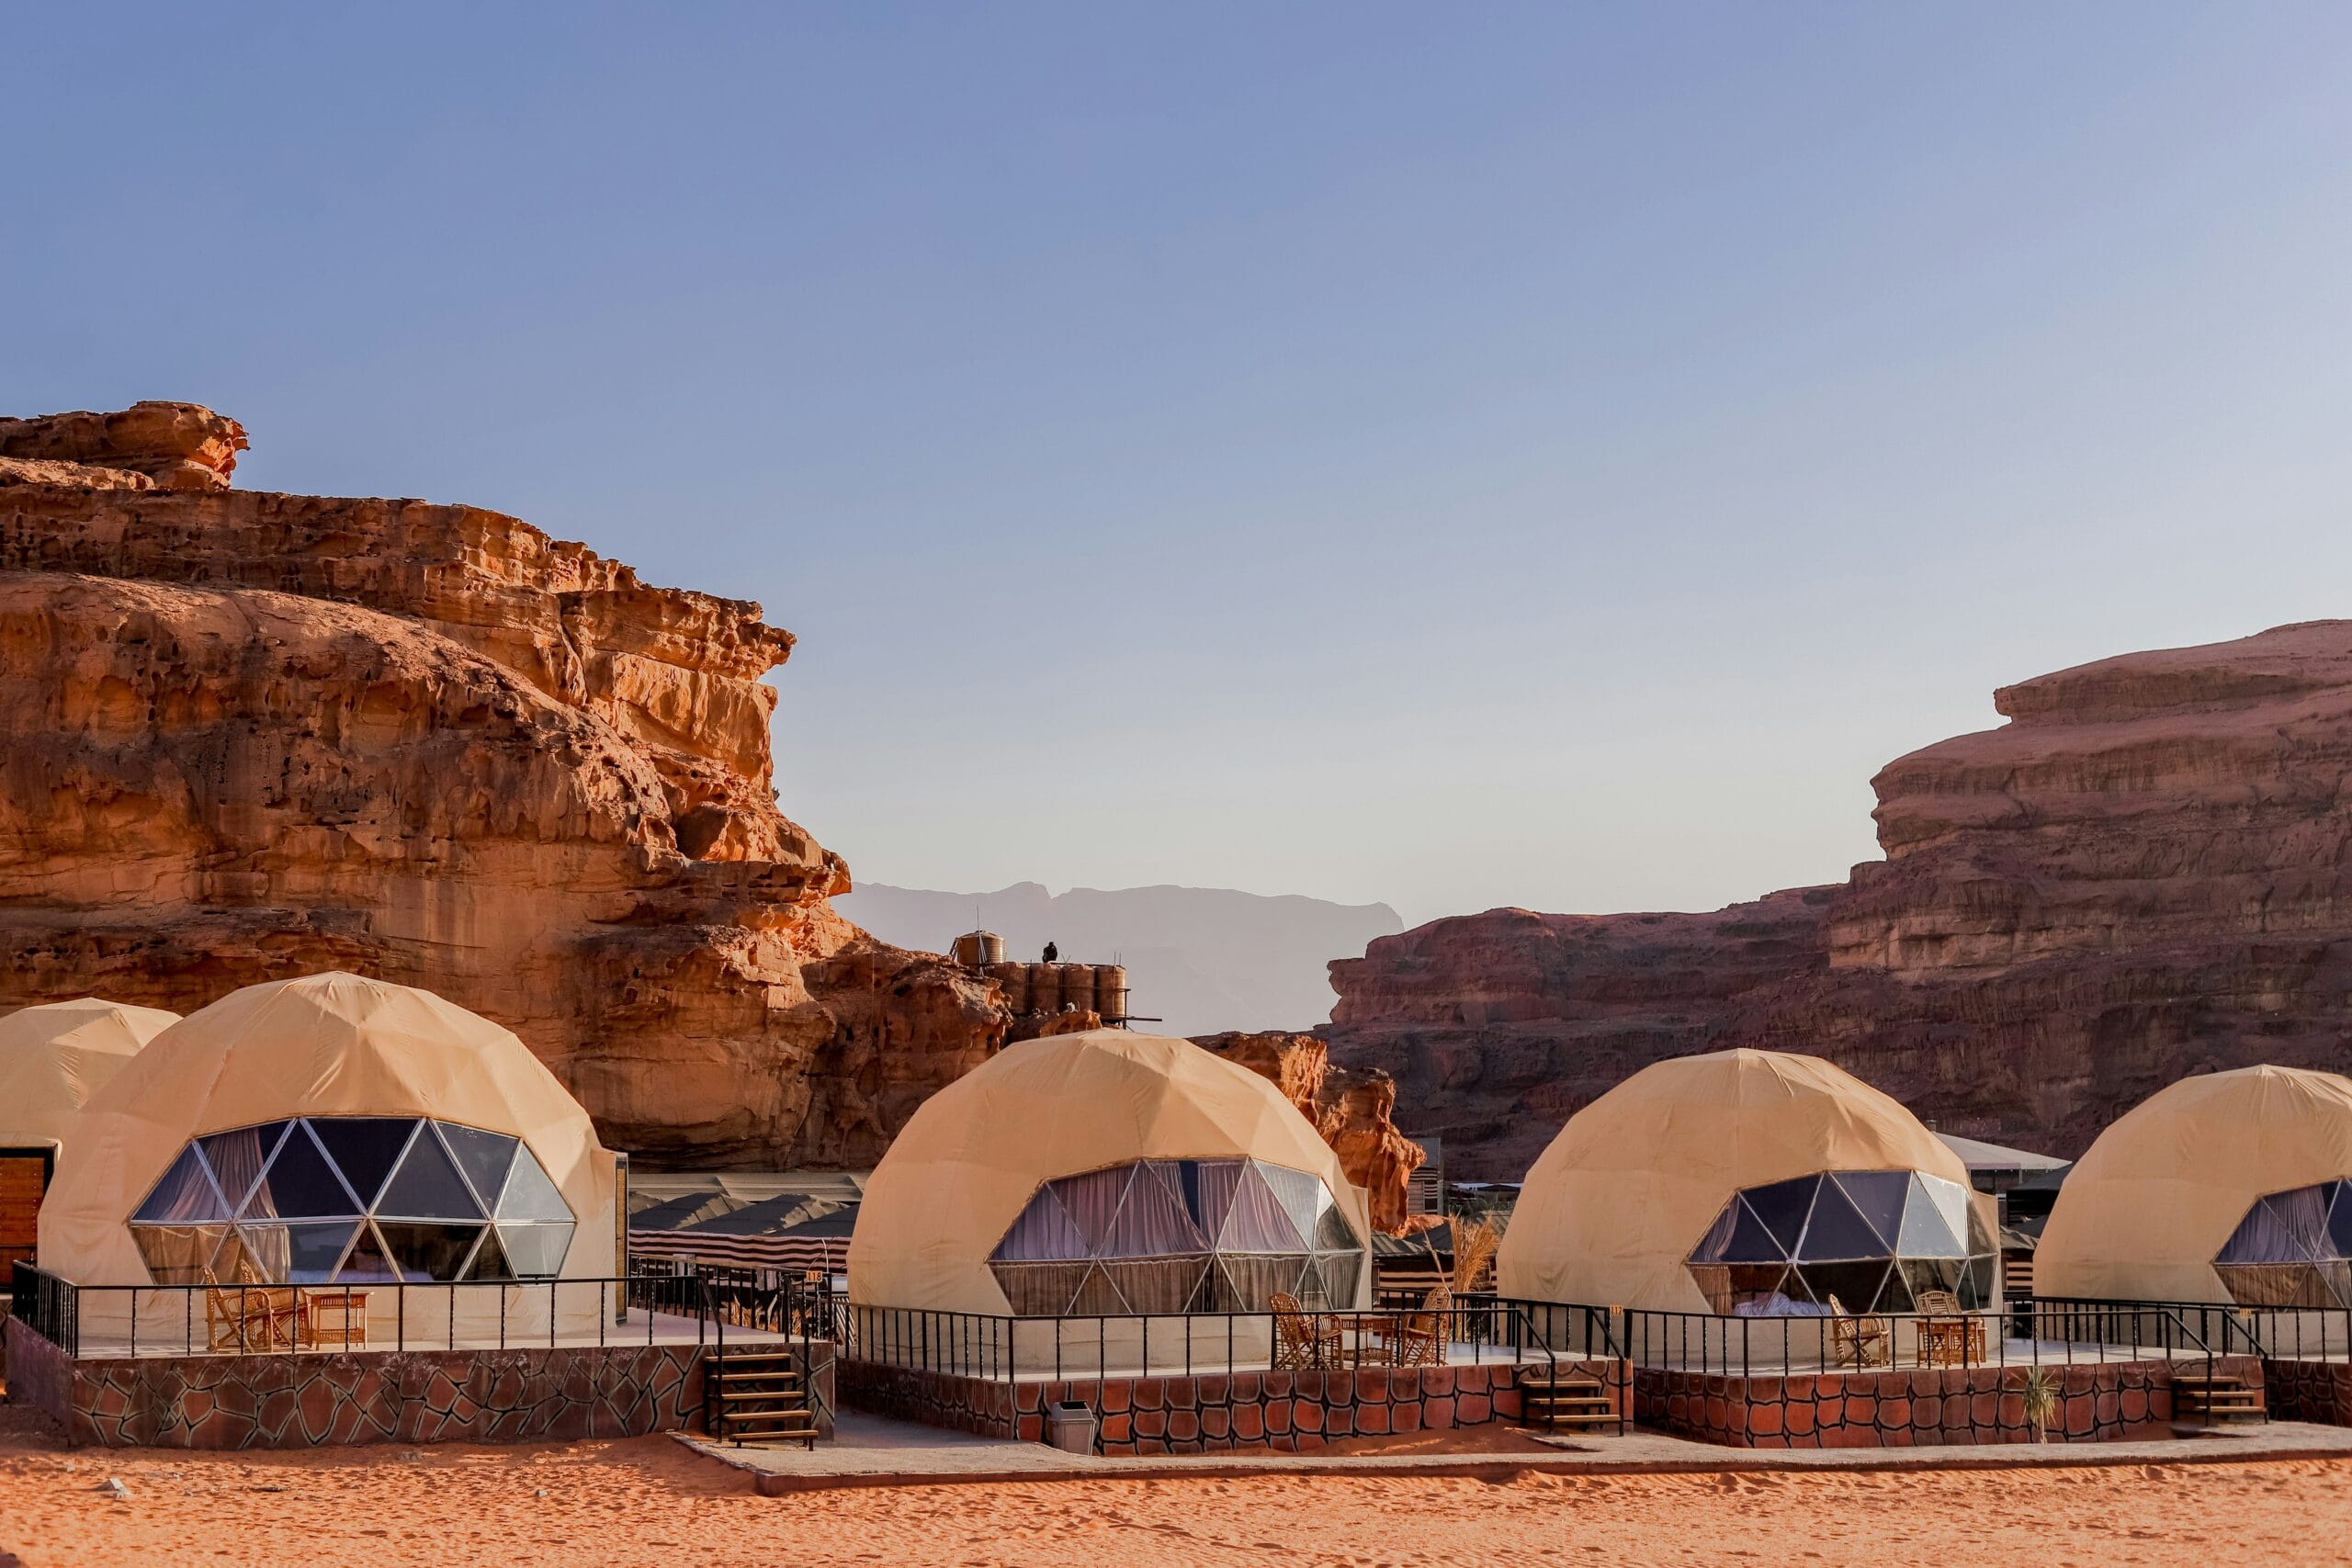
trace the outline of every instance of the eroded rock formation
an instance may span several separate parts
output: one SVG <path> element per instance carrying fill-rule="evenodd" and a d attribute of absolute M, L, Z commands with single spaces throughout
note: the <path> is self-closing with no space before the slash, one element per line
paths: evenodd
<path fill-rule="evenodd" d="M 1393 1119 L 1397 1087 L 1387 1072 L 1375 1068 L 1360 1071 L 1332 1068 L 1326 1041 L 1299 1032 L 1236 1032 L 1200 1037 L 1198 1044 L 1272 1080 L 1333 1148 L 1350 1181 L 1366 1190 L 1372 1224 L 1387 1235 L 1402 1235 L 1422 1227 L 1407 1207 L 1411 1177 L 1427 1160 L 1426 1151 L 1401 1134 Z"/>
<path fill-rule="evenodd" d="M 1883 860 L 1857 866 L 1846 884 L 1788 891 L 1708 914 L 1541 915 L 1510 908 L 1431 923 L 1333 964 L 1335 1060 L 1395 1070 L 1419 1127 L 1447 1134 L 1450 1175 L 1515 1180 L 1571 1111 L 1643 1065 L 1668 1055 L 1743 1043 L 1812 1052 L 1841 1063 L 1951 1132 L 2073 1156 L 2120 1111 L 2180 1075 L 2259 1062 L 2346 1069 L 2352 1049 L 2352 621 L 2285 626 L 2233 642 L 2113 658 L 2000 690 L 2003 728 L 1936 744 L 1890 763 L 1873 781 Z"/>
<path fill-rule="evenodd" d="M 123 413 L 1 422 L 0 636 L 0 715 L 11 741 L 0 764 L 0 1006 L 92 994 L 187 1010 L 253 981 L 338 965 L 432 988 L 512 1027 L 573 1088 L 613 1145 L 700 1163 L 870 1164 L 920 1100 L 996 1048 L 1008 1017 L 995 988 L 935 958 L 875 944 L 828 906 L 850 884 L 842 863 L 778 811 L 771 781 L 769 672 L 793 646 L 752 604 L 646 585 L 627 567 L 479 507 L 243 492 L 225 488 L 243 427 L 192 404 L 141 404 Z"/>

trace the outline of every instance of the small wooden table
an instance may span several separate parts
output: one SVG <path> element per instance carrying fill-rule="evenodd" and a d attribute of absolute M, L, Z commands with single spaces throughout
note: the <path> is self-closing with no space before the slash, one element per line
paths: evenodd
<path fill-rule="evenodd" d="M 1981 1318 L 1971 1316 L 1953 1317 L 1923 1317 L 1917 1320 L 1915 1365 L 1939 1367 L 1983 1362 L 1985 1356 L 1984 1324 Z"/>
<path fill-rule="evenodd" d="M 1393 1365 L 1404 1313 L 1400 1310 L 1335 1313 L 1325 1314 L 1338 1323 L 1343 1337 L 1342 1352 L 1349 1366 L 1355 1367 Z"/>
<path fill-rule="evenodd" d="M 297 1328 L 301 1343 L 308 1348 L 344 1348 L 365 1347 L 368 1342 L 368 1292 L 341 1287 L 326 1289 L 303 1289 L 300 1293 L 300 1311 Z"/>

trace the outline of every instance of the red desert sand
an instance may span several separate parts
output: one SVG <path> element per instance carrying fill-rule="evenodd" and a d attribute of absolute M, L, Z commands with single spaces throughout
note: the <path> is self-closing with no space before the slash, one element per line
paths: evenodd
<path fill-rule="evenodd" d="M 307 1568 L 500 1562 L 544 1564 L 1059 1564 L 1156 1568 L 1283 1561 L 1306 1564 L 1544 1563 L 2196 1564 L 2342 1562 L 2352 1516 L 2352 1461 L 2162 1465 L 2025 1472 L 1557 1478 L 1532 1474 L 1515 1480 L 1283 1478 L 864 1489 L 761 1498 L 741 1475 L 664 1438 L 522 1447 L 383 1448 L 299 1455 L 211 1455 L 169 1450 L 66 1450 L 44 1417 L 11 1409 L 0 1414 L 0 1558 L 31 1565 L 293 1562 Z M 130 1495 L 117 1501 L 96 1489 L 119 1476 Z"/>

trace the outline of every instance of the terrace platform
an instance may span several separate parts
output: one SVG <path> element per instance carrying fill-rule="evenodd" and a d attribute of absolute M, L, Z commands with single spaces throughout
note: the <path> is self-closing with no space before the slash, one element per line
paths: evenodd
<path fill-rule="evenodd" d="M 459 1335 L 455 1343 L 215 1354 L 182 1343 L 85 1344 L 72 1355 L 13 1316 L 6 1322 L 6 1380 L 10 1400 L 40 1407 L 61 1421 L 70 1444 L 209 1449 L 298 1448 L 378 1443 L 551 1441 L 682 1431 L 704 1420 L 706 1359 L 718 1344 L 710 1324 L 662 1315 L 649 1325 L 640 1311 L 633 1333 L 597 1344 L 595 1334 L 546 1334 L 527 1342 Z M 834 1368 L 831 1345 L 729 1326 L 727 1347 L 788 1343 L 806 1359 L 820 1435 L 830 1434 Z"/>
<path fill-rule="evenodd" d="M 2051 1468 L 2352 1458 L 2352 1429 L 2283 1422 L 2189 1437 L 2099 1443 L 1891 1449 L 1738 1450 L 1647 1431 L 1600 1440 L 1528 1434 L 1543 1451 L 1396 1454 L 1247 1451 L 1124 1458 L 1076 1454 L 1008 1438 L 986 1438 L 845 1411 L 834 1442 L 812 1451 L 795 1446 L 725 1446 L 681 1434 L 681 1441 L 743 1472 L 755 1491 L 771 1495 L 842 1487 L 922 1486 L 1076 1481 L 1326 1475 L 1442 1475 L 1498 1480 L 1527 1472 L 1609 1474 Z"/>

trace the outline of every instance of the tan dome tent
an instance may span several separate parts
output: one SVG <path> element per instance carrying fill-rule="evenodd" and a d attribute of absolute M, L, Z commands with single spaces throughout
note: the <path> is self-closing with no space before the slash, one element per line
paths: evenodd
<path fill-rule="evenodd" d="M 1508 1297 L 1645 1310 L 1748 1316 L 1815 1317 L 1837 1307 L 1854 1314 L 1911 1312 L 1918 1291 L 1950 1290 L 1972 1310 L 1996 1299 L 1997 1250 L 1990 1201 L 1971 1192 L 1962 1160 L 1898 1102 L 1817 1057 L 1745 1049 L 1668 1060 L 1644 1069 L 1576 1114 L 1530 1170 L 1498 1258 L 1498 1289 Z"/>
<path fill-rule="evenodd" d="M 1192 1325 L 1154 1323 L 1149 1357 L 1155 1365 L 1181 1361 L 1186 1331 L 1222 1352 L 1230 1322 L 1239 1353 L 1263 1353 L 1270 1322 L 1227 1315 L 1263 1313 L 1274 1292 L 1294 1295 L 1309 1307 L 1357 1308 L 1369 1303 L 1366 1202 L 1315 1129 L 1267 1079 L 1182 1040 L 1104 1029 L 1024 1042 L 1011 1047 L 925 1101 L 889 1148 L 867 1185 L 849 1251 L 849 1292 L 855 1306 L 1017 1317 L 1018 1365 L 1051 1365 L 1055 1318 L 1087 1318 L 1085 1352 L 1115 1366 L 1140 1348 L 1139 1314 L 1194 1314 Z"/>
<path fill-rule="evenodd" d="M 37 1214 L 59 1151 L 89 1098 L 110 1081 L 123 1065 L 179 1015 L 165 1010 L 83 998 L 26 1007 L 0 1019 L 0 1265 L 35 1257 Z"/>
<path fill-rule="evenodd" d="M 616 1265 L 616 1159 L 599 1145 L 587 1115 L 512 1032 L 427 992 L 341 972 L 246 987 L 165 1029 L 91 1101 L 62 1159 L 39 1225 L 42 1267 L 77 1285 L 197 1284 L 211 1280 L 364 1287 L 458 1280 L 491 1282 L 611 1276 Z M 409 1292 L 405 1331 L 422 1338 L 433 1313 L 456 1313 L 451 1333 L 496 1332 L 501 1291 Z M 595 1332 L 598 1292 L 582 1289 L 558 1294 L 562 1332 Z M 97 1312 L 129 1314 L 130 1298 L 85 1292 L 80 1308 L 85 1337 Z M 395 1309 L 395 1291 L 372 1289 L 369 1311 L 380 1332 Z M 548 1321 L 549 1291 L 526 1292 L 537 1324 Z M 141 1312 L 178 1307 L 141 1296 Z"/>
<path fill-rule="evenodd" d="M 2044 1230 L 2035 1258 L 2037 1296 L 2337 1308 L 2352 1305 L 2352 1080 L 2324 1072 L 2263 1066 L 2183 1079 L 2154 1094 L 2104 1131 L 2068 1175 Z"/>

